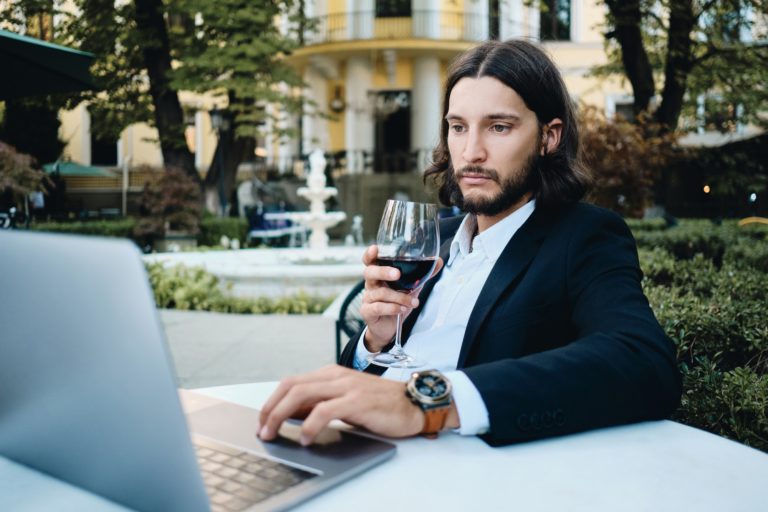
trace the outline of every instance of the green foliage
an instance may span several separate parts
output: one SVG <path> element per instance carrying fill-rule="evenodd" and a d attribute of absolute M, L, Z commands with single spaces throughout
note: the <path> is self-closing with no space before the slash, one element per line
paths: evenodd
<path fill-rule="evenodd" d="M 717 226 L 702 221 L 685 221 L 679 226 L 665 230 L 643 230 L 638 221 L 632 230 L 642 243 L 639 254 L 645 277 L 643 282 L 644 290 L 661 325 L 676 345 L 683 378 L 684 395 L 674 419 L 768 451 L 768 267 L 768 231 L 762 229 L 740 228 L 733 223 Z"/>
<path fill-rule="evenodd" d="M 685 119 L 691 121 L 681 127 L 685 130 L 697 129 L 696 114 L 699 95 L 707 95 L 706 128 L 723 131 L 731 131 L 735 128 L 736 109 L 741 110 L 741 122 L 766 126 L 768 119 L 763 114 L 768 107 L 768 89 L 762 86 L 768 81 L 768 67 L 764 65 L 768 55 L 768 48 L 765 44 L 768 28 L 761 20 L 766 8 L 764 0 L 717 0 L 711 1 L 641 0 L 639 4 L 641 16 L 639 28 L 649 63 L 656 77 L 654 86 L 657 94 L 663 93 L 665 82 L 658 80 L 673 56 L 681 66 L 667 74 L 666 80 L 683 79 L 686 92 L 682 112 Z M 616 29 L 619 21 L 609 14 L 605 22 L 607 64 L 593 68 L 593 75 L 609 76 L 618 72 L 628 73 L 622 62 L 622 51 L 616 38 Z M 669 55 L 670 27 L 670 14 L 673 10 L 690 16 L 693 24 L 687 39 L 690 44 L 690 55 Z M 605 4 L 623 4 L 606 0 Z"/>
<path fill-rule="evenodd" d="M 18 152 L 10 145 L 0 142 L 0 196 L 8 189 L 13 199 L 18 202 L 23 201 L 30 192 L 39 190 L 43 190 L 43 184 L 47 181 L 47 177 L 42 171 L 38 170 L 33 167 L 34 162 L 31 156 Z"/>
<path fill-rule="evenodd" d="M 31 229 L 38 231 L 79 234 L 112 237 L 116 237 L 131 238 L 136 222 L 133 218 L 125 218 L 124 219 L 108 220 L 102 220 L 82 222 L 35 222 L 30 225 Z"/>
<path fill-rule="evenodd" d="M 636 217 L 642 216 L 644 209 L 651 204 L 654 184 L 660 172 L 676 154 L 674 135 L 648 135 L 661 132 L 645 122 L 631 123 L 622 118 L 610 121 L 596 109 L 592 107 L 583 107 L 580 112 L 580 122 L 581 136 L 584 157 L 594 179 L 594 184 L 589 196 L 589 201 L 613 210 L 625 216 Z"/>
<path fill-rule="evenodd" d="M 298 47 L 303 20 L 300 15 L 302 2 L 295 0 L 279 2 L 260 0 L 245 2 L 238 0 L 222 0 L 215 2 L 204 0 L 176 0 L 169 4 L 169 10 L 180 21 L 170 26 L 175 56 L 179 65 L 174 74 L 173 86 L 178 89 L 223 96 L 221 104 L 226 104 L 230 114 L 234 116 L 235 134 L 239 137 L 254 137 L 260 134 L 266 120 L 270 115 L 278 128 L 284 125 L 264 108 L 267 103 L 281 104 L 281 116 L 299 113 L 302 108 L 301 96 L 295 90 L 303 85 L 298 73 L 286 62 L 285 57 Z M 280 34 L 279 19 L 290 29 L 287 35 Z M 193 20 L 202 18 L 202 24 L 196 25 Z"/>
<path fill-rule="evenodd" d="M 198 234 L 202 207 L 200 203 L 200 190 L 198 184 L 180 169 L 169 168 L 165 171 L 157 173 L 156 179 L 147 183 L 142 194 L 141 207 L 143 214 L 139 219 L 134 229 L 134 236 L 139 237 L 160 237 L 165 235 L 169 230 L 186 232 L 192 234 Z"/>
<path fill-rule="evenodd" d="M 216 217 L 208 215 L 202 219 L 198 236 L 198 244 L 205 246 L 218 246 L 222 236 L 226 236 L 231 240 L 238 239 L 243 247 L 247 237 L 248 225 L 247 220 L 233 217 Z"/>
<path fill-rule="evenodd" d="M 157 307 L 190 310 L 246 314 L 320 314 L 331 304 L 332 298 L 315 297 L 304 294 L 273 299 L 263 297 L 255 299 L 235 297 L 227 294 L 226 290 L 215 276 L 198 267 L 191 268 L 180 265 L 167 268 L 160 263 L 146 264 Z"/>

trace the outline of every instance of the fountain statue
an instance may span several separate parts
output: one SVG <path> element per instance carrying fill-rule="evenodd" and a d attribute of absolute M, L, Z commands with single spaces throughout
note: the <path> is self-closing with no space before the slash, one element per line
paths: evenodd
<path fill-rule="evenodd" d="M 326 179 L 325 174 L 326 160 L 321 149 L 315 149 L 309 157 L 310 165 L 310 171 L 307 177 L 307 186 L 298 189 L 297 194 L 310 202 L 310 212 L 291 212 L 289 219 L 312 230 L 309 239 L 309 248 L 313 250 L 327 249 L 329 237 L 326 232 L 327 229 L 343 221 L 347 217 L 345 212 L 326 212 L 325 203 L 327 199 L 336 195 L 339 191 L 334 187 L 326 187 Z"/>

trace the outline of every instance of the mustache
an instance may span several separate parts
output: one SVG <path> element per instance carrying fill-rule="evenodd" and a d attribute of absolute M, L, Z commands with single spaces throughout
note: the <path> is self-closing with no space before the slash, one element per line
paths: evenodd
<path fill-rule="evenodd" d="M 456 171 L 456 175 L 458 179 L 468 176 L 478 177 L 482 177 L 490 179 L 497 182 L 499 181 L 499 176 L 497 171 L 493 169 L 480 166 L 472 165 L 468 165 Z"/>

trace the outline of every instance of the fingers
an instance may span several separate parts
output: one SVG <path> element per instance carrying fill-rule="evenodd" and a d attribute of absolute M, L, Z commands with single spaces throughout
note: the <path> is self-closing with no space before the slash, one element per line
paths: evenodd
<path fill-rule="evenodd" d="M 277 404 L 281 402 L 288 393 L 296 386 L 309 383 L 322 381 L 332 378 L 336 378 L 345 372 L 352 371 L 337 365 L 330 365 L 305 374 L 289 377 L 282 379 L 275 390 L 261 409 L 260 414 L 259 421 L 262 428 L 267 422 L 270 415 Z"/>
<path fill-rule="evenodd" d="M 379 305 L 378 304 L 392 305 L 396 308 L 401 307 L 408 309 L 418 306 L 418 299 L 406 293 L 395 291 L 385 287 L 379 287 L 366 290 L 363 299 L 363 304 Z M 395 313 L 387 313 L 390 314 L 397 314 Z"/>
<path fill-rule="evenodd" d="M 360 406 L 351 396 L 347 395 L 342 397 L 332 399 L 318 403 L 304 421 L 301 430 L 300 443 L 305 446 L 310 445 L 323 428 L 327 426 L 332 420 L 346 418 L 353 415 L 359 410 Z"/>
<path fill-rule="evenodd" d="M 371 245 L 363 254 L 363 258 L 362 259 L 363 263 L 367 266 L 375 263 L 378 255 L 378 247 L 375 245 Z"/>

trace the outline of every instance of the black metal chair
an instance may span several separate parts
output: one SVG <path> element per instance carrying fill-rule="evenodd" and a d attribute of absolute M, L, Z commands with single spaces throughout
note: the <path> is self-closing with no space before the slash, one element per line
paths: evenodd
<path fill-rule="evenodd" d="M 343 302 L 340 309 L 338 318 L 336 321 L 336 361 L 338 362 L 341 354 L 342 332 L 349 338 L 355 335 L 364 327 L 364 323 L 360 315 L 360 310 L 364 288 L 364 281 L 359 281 L 350 291 Z"/>

